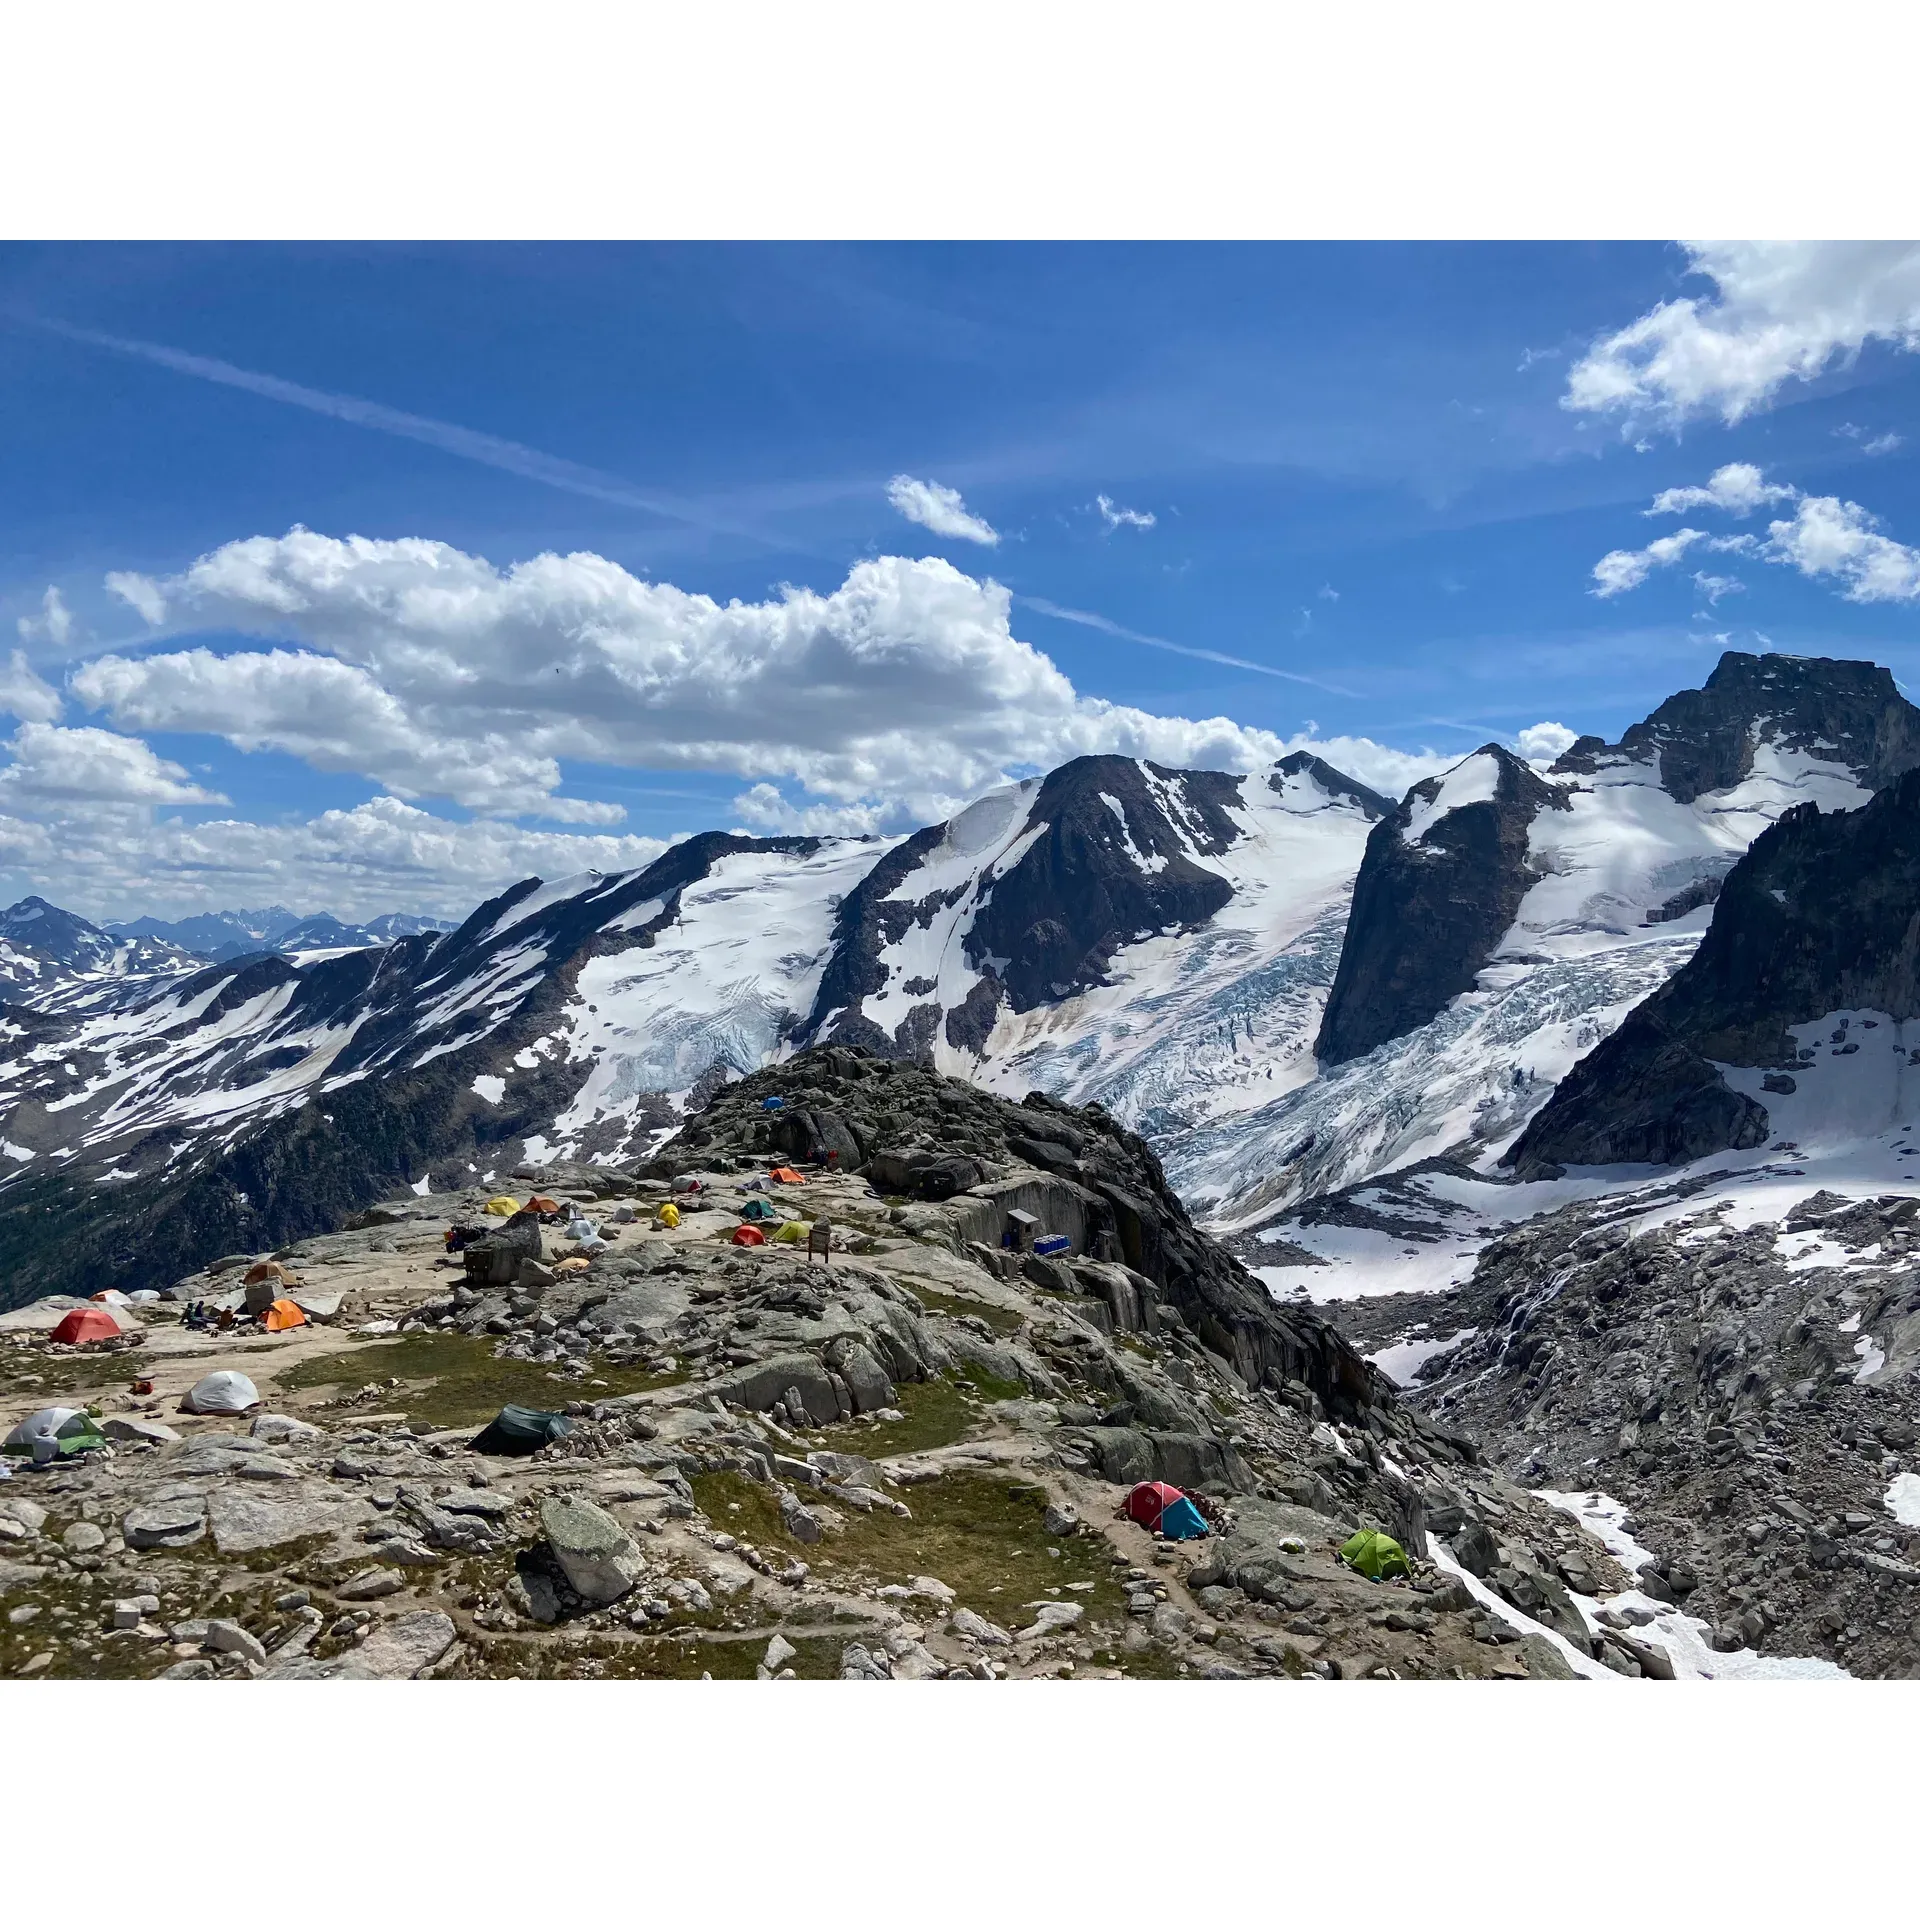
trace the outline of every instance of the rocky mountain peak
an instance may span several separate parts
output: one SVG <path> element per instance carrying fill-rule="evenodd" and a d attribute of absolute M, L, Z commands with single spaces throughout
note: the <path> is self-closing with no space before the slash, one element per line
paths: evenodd
<path fill-rule="evenodd" d="M 1889 669 L 1863 661 L 1728 652 L 1722 655 L 1704 687 L 1675 693 L 1612 746 L 1595 736 L 1583 736 L 1556 762 L 1554 772 L 1589 774 L 1609 760 L 1635 760 L 1658 766 L 1662 786 L 1684 805 L 1705 793 L 1735 789 L 1754 772 L 1756 748 L 1768 747 L 1845 767 L 1867 788 L 1878 789 L 1920 761 L 1920 711 L 1899 693 Z"/>
<path fill-rule="evenodd" d="M 1346 935 L 1315 1049 L 1323 1065 L 1343 1063 L 1426 1024 L 1457 995 L 1467 990 L 1499 944 L 1534 878 L 1528 864 L 1529 827 L 1542 808 L 1567 809 L 1567 796 L 1503 747 L 1489 744 L 1445 773 L 1418 783 L 1372 831 L 1355 886 Z"/>
<path fill-rule="evenodd" d="M 1899 1022 L 1920 1015 L 1920 768 L 1915 768 L 1856 810 L 1828 813 L 1809 805 L 1792 809 L 1757 839 L 1726 880 L 1711 924 L 1692 958 L 1568 1074 L 1507 1156 L 1523 1174 L 1539 1175 L 1565 1164 L 1674 1163 L 1729 1149 L 1765 1145 L 1773 1128 L 1768 1104 L 1728 1082 L 1727 1069 L 1778 1069 L 1760 1089 L 1785 1099 L 1799 1091 L 1798 1075 L 1831 1070 L 1793 1031 L 1850 1008 Z"/>

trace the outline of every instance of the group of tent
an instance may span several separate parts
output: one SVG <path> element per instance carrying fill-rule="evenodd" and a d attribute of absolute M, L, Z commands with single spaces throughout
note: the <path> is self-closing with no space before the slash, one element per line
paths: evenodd
<path fill-rule="evenodd" d="M 30 1458 L 40 1465 L 107 1447 L 107 1437 L 86 1410 L 52 1405 L 32 1412 L 11 1429 L 0 1444 L 0 1454 Z M 259 1390 L 247 1376 L 235 1370 L 219 1370 L 198 1381 L 179 1403 L 184 1411 L 201 1414 L 241 1413 L 260 1404 Z"/>

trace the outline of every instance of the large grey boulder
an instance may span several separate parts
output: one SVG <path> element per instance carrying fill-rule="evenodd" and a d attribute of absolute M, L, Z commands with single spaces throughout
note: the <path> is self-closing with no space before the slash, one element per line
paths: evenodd
<path fill-rule="evenodd" d="M 640 1548 L 606 1512 L 590 1502 L 571 1496 L 542 1499 L 539 1513 L 546 1539 L 569 1583 L 588 1604 L 607 1605 L 623 1597 L 633 1586 L 646 1565 Z"/>
<path fill-rule="evenodd" d="M 378 1681 L 414 1679 L 440 1659 L 454 1643 L 457 1632 L 454 1621 L 444 1612 L 428 1609 L 402 1616 L 374 1631 L 359 1647 L 336 1659 L 320 1662 L 299 1662 L 283 1669 L 269 1668 L 269 1679 Z"/>
<path fill-rule="evenodd" d="M 371 1517 L 372 1508 L 359 1500 L 332 1500 L 308 1493 L 280 1500 L 224 1487 L 209 1495 L 207 1506 L 217 1551 L 224 1554 L 240 1554 L 285 1546 L 299 1540 L 338 1533 Z"/>
<path fill-rule="evenodd" d="M 206 1534 L 207 1506 L 203 1496 L 174 1494 L 137 1507 L 125 1515 L 121 1523 L 123 1541 L 130 1548 L 139 1551 L 185 1548 L 199 1541 Z"/>

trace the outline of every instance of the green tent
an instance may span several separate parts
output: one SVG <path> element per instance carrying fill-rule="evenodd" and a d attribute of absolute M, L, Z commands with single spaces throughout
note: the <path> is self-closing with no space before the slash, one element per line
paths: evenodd
<path fill-rule="evenodd" d="M 63 1407 L 50 1407 L 27 1416 L 8 1434 L 0 1452 L 34 1457 L 36 1440 L 52 1439 L 58 1458 L 107 1446 L 105 1436 L 86 1412 Z"/>
<path fill-rule="evenodd" d="M 485 1454 L 520 1456 L 530 1455 L 556 1439 L 563 1438 L 571 1432 L 572 1422 L 563 1414 L 508 1404 L 469 1444 L 470 1449 Z"/>
<path fill-rule="evenodd" d="M 775 1221 L 780 1217 L 772 1204 L 764 1199 L 756 1197 L 748 1199 L 740 1210 L 741 1216 L 746 1220 L 757 1223 L 767 1223 Z"/>
<path fill-rule="evenodd" d="M 1372 1529 L 1363 1529 L 1354 1533 L 1339 1549 L 1340 1558 L 1357 1571 L 1374 1580 L 1411 1575 L 1412 1569 L 1408 1556 L 1399 1542 L 1387 1534 Z"/>

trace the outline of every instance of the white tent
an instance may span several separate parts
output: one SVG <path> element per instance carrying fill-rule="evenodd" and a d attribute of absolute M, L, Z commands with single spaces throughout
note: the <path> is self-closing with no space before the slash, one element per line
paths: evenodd
<path fill-rule="evenodd" d="M 0 1449 L 5 1452 L 32 1455 L 34 1438 L 42 1436 L 57 1436 L 63 1425 L 77 1417 L 77 1410 L 55 1406 L 41 1409 L 27 1416 L 13 1428 Z"/>
<path fill-rule="evenodd" d="M 234 1370 L 221 1370 L 206 1376 L 189 1391 L 181 1404 L 185 1410 L 201 1414 L 242 1412 L 258 1404 L 261 1397 L 253 1382 L 244 1374 Z"/>

